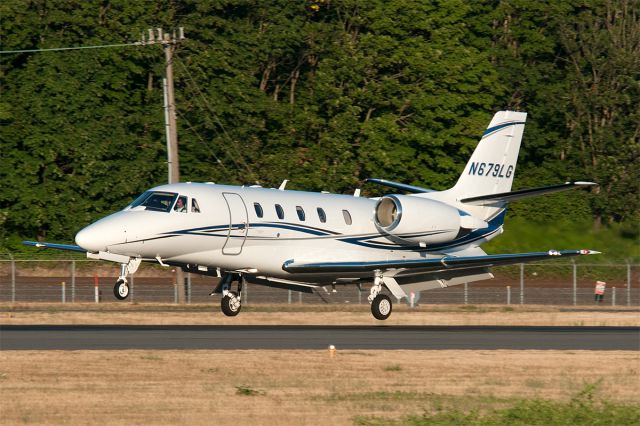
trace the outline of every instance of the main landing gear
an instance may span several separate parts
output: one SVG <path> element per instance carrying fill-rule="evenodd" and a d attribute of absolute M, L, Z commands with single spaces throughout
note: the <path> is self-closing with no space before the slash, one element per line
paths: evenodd
<path fill-rule="evenodd" d="M 221 292 L 223 296 L 221 302 L 221 311 L 227 316 L 234 316 L 238 315 L 242 307 L 241 300 L 242 299 L 243 279 L 242 275 L 229 273 L 226 273 L 212 294 L 212 295 L 216 293 Z M 237 281 L 237 291 L 231 291 L 231 287 L 234 281 Z"/>
<path fill-rule="evenodd" d="M 368 300 L 371 305 L 371 312 L 375 319 L 382 320 L 386 320 L 391 315 L 392 309 L 392 303 L 390 298 L 386 295 L 381 293 L 383 282 L 382 274 L 376 274 L 374 281 L 374 285 L 372 286 Z"/>
<path fill-rule="evenodd" d="M 127 276 L 136 272 L 141 262 L 141 258 L 130 258 L 129 262 L 121 264 L 121 270 L 120 275 L 114 286 L 114 295 L 118 300 L 122 300 L 126 299 L 129 295 L 130 290 L 128 283 Z"/>

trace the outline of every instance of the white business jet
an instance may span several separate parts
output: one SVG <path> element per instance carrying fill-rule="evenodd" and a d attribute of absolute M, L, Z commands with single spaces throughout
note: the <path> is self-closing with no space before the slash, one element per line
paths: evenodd
<path fill-rule="evenodd" d="M 213 293 L 222 293 L 221 309 L 227 316 L 236 316 L 241 308 L 243 283 L 249 283 L 310 293 L 325 286 L 373 284 L 368 298 L 373 316 L 380 320 L 387 319 L 392 311 L 392 300 L 382 291 L 386 289 L 399 300 L 415 292 L 493 278 L 488 267 L 599 253 L 591 250 L 574 250 L 488 255 L 478 246 L 502 233 L 507 202 L 537 195 L 596 185 L 590 182 L 576 182 L 511 192 L 526 116 L 523 112 L 503 111 L 496 113 L 454 187 L 443 192 L 380 179 L 367 180 L 401 192 L 373 199 L 347 195 L 285 190 L 286 180 L 278 190 L 251 186 L 231 186 L 208 183 L 183 183 L 163 185 L 148 190 L 125 208 L 82 229 L 75 237 L 76 245 L 70 245 L 24 241 L 27 245 L 85 252 L 89 258 L 121 263 L 121 272 L 114 288 L 116 298 L 125 299 L 129 292 L 127 277 L 135 272 L 143 261 L 175 266 L 192 273 L 222 277 Z"/>

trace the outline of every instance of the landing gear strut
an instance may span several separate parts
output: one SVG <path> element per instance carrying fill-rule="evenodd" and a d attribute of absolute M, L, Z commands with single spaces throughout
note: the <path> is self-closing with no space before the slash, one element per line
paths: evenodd
<path fill-rule="evenodd" d="M 126 299 L 129 295 L 129 287 L 128 283 L 127 276 L 136 272 L 141 262 L 141 258 L 130 258 L 128 263 L 122 263 L 121 268 L 120 275 L 114 286 L 114 295 L 118 300 L 122 300 Z"/>
<path fill-rule="evenodd" d="M 227 316 L 235 316 L 239 314 L 242 306 L 241 301 L 242 297 L 243 281 L 242 275 L 227 273 L 223 277 L 220 283 L 214 292 L 217 293 L 220 289 L 223 296 L 221 302 L 221 311 Z M 231 291 L 231 286 L 234 280 L 238 282 L 237 287 L 237 291 Z"/>
<path fill-rule="evenodd" d="M 372 286 L 368 300 L 371 305 L 371 312 L 374 317 L 379 320 L 386 320 L 391 315 L 392 309 L 392 303 L 390 298 L 386 294 L 381 294 L 383 282 L 382 275 L 377 271 L 374 281 L 374 285 Z"/>

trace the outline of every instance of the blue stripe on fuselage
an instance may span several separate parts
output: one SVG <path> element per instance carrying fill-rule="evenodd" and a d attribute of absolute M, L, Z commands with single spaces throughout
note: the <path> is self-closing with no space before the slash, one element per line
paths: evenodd
<path fill-rule="evenodd" d="M 292 224 L 268 223 L 259 223 L 249 224 L 249 228 L 267 228 L 286 229 L 317 236 L 337 237 L 336 240 L 345 243 L 375 249 L 426 252 L 439 251 L 468 244 L 472 242 L 486 237 L 496 232 L 503 224 L 507 209 L 503 209 L 500 213 L 490 220 L 488 228 L 480 229 L 473 231 L 458 239 L 444 243 L 434 244 L 429 244 L 428 247 L 421 247 L 417 244 L 408 246 L 385 241 L 386 242 L 372 241 L 385 236 L 381 234 L 373 234 L 351 237 L 332 231 Z M 222 235 L 212 233 L 217 231 L 227 231 L 229 228 L 229 224 L 194 228 L 164 233 L 161 235 L 192 235 L 218 237 L 228 237 L 226 232 Z M 244 224 L 233 224 L 231 229 L 240 229 L 239 226 Z M 246 238 L 242 235 L 232 235 L 231 238 Z M 248 236 L 247 239 L 250 240 L 254 237 Z M 406 235 L 402 235 L 398 237 L 406 237 Z"/>

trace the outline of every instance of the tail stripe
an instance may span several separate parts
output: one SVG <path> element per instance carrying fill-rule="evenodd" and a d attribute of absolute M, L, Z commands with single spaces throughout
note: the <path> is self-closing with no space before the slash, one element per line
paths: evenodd
<path fill-rule="evenodd" d="M 525 124 L 526 123 L 521 121 L 517 122 L 516 121 L 512 122 L 509 122 L 500 124 L 496 126 L 486 129 L 483 134 L 482 138 L 484 138 L 489 135 L 501 129 L 509 126 L 521 124 Z"/>

